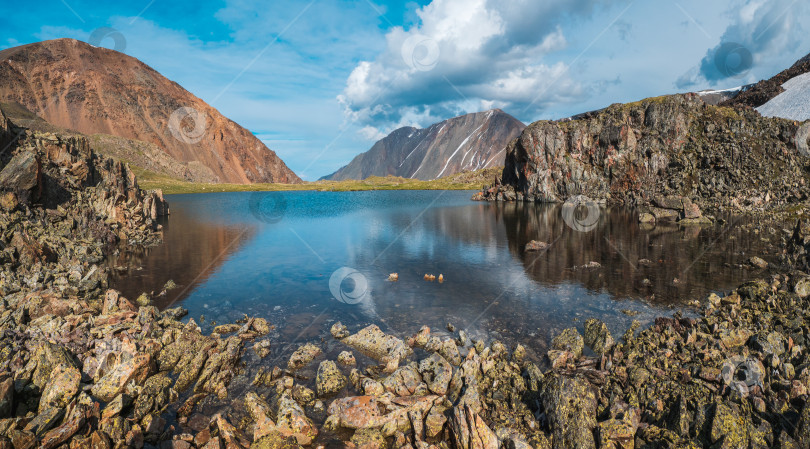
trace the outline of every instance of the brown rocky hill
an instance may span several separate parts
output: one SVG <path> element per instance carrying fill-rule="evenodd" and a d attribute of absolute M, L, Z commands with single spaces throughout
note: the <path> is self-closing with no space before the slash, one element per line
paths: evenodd
<path fill-rule="evenodd" d="M 614 105 L 584 119 L 564 121 L 540 121 L 532 124 L 508 147 L 501 184 L 484 190 L 478 199 L 559 202 L 578 195 L 631 205 L 654 205 L 666 209 L 688 208 L 685 197 L 705 208 L 741 210 L 765 210 L 807 200 L 810 178 L 806 169 L 809 162 L 807 135 L 800 132 L 801 124 L 790 120 L 765 118 L 751 108 L 732 108 L 707 105 L 694 93 L 649 99 L 634 103 Z"/>
<path fill-rule="evenodd" d="M 158 147 L 178 162 L 189 166 L 190 180 L 242 183 L 262 182 L 297 183 L 302 182 L 278 156 L 246 129 L 225 117 L 214 108 L 138 60 L 121 53 L 70 39 L 58 39 L 21 46 L 0 51 L 0 101 L 18 103 L 50 123 L 86 134 L 101 134 L 141 141 Z"/>
<path fill-rule="evenodd" d="M 457 173 L 495 167 L 503 165 L 505 149 L 508 143 L 519 135 L 526 125 L 499 109 L 465 115 L 441 122 L 424 129 L 409 127 L 400 128 L 376 143 L 370 150 L 355 157 L 350 163 L 331 175 L 322 178 L 331 180 L 364 179 L 370 176 L 384 176 L 391 175 L 424 180 L 430 180 Z"/>

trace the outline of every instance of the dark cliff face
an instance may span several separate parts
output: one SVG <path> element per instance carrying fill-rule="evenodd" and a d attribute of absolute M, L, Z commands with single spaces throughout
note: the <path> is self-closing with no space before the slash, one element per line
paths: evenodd
<path fill-rule="evenodd" d="M 503 166 L 506 145 L 526 127 L 519 120 L 497 109 L 490 111 L 466 115 L 441 122 L 424 129 L 410 127 L 400 128 L 378 142 L 368 151 L 359 155 L 347 165 L 325 179 L 337 180 L 354 179 L 364 179 L 370 176 L 384 176 L 391 175 L 424 180 L 430 180 L 464 171 Z"/>
<path fill-rule="evenodd" d="M 121 53 L 70 39 L 58 39 L 7 49 L 0 52 L 0 101 L 18 103 L 53 125 L 78 131 L 85 134 L 105 134 L 154 144 L 176 161 L 194 167 L 198 175 L 189 180 L 241 183 L 264 182 L 297 183 L 302 181 L 279 158 L 249 131 L 223 116 L 214 108 L 138 60 Z M 193 109 L 201 115 L 188 116 L 181 113 Z M 172 116 L 177 123 L 172 127 Z"/>
<path fill-rule="evenodd" d="M 485 199 L 557 202 L 579 195 L 625 204 L 648 204 L 655 197 L 681 196 L 692 199 L 703 206 L 745 208 L 769 207 L 806 199 L 808 183 L 806 141 L 801 142 L 800 124 L 789 120 L 763 118 L 754 110 L 708 106 L 694 94 L 649 99 L 627 105 L 614 105 L 585 119 L 555 122 L 545 121 L 533 123 L 508 147 L 501 185 L 486 189 L 481 196 Z"/>

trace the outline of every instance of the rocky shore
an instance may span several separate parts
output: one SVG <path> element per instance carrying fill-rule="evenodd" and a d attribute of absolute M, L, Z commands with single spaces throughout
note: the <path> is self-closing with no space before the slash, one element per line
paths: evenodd
<path fill-rule="evenodd" d="M 271 353 L 271 323 L 257 317 L 215 327 L 209 336 L 179 308 L 158 310 L 147 293 L 131 301 L 110 288 L 101 261 L 122 242 L 138 246 L 160 242 L 158 217 L 169 212 L 160 192 L 142 192 L 127 165 L 97 156 L 84 139 L 33 132 L 15 127 L 0 113 L 0 142 L 5 148 L 0 161 L 0 449 L 57 448 L 271 448 L 334 447 L 418 449 L 429 448 L 810 448 L 810 363 L 807 346 L 810 341 L 810 225 L 801 222 L 783 249 L 784 274 L 745 284 L 723 296 L 710 295 L 697 316 L 661 318 L 640 333 L 637 325 L 614 337 L 596 316 L 555 336 L 543 360 L 531 360 L 523 346 L 469 338 L 465 330 L 448 325 L 449 334 L 425 328 L 411 336 L 386 334 L 374 324 L 352 330 L 337 322 L 329 330 L 334 340 L 302 343 L 284 363 L 262 362 L 257 374 L 245 367 L 246 346 L 260 361 Z M 661 209 L 687 211 L 700 200 L 679 190 L 663 197 L 680 197 L 680 203 L 657 203 Z M 234 388 L 234 379 L 250 374 L 252 386 Z M 791 170 L 802 165 L 791 156 L 780 170 Z M 341 352 L 332 358 L 328 345 L 339 345 Z"/>
<path fill-rule="evenodd" d="M 763 117 L 753 109 L 744 107 L 719 107 L 706 104 L 695 93 L 646 99 L 635 103 L 613 105 L 603 110 L 571 120 L 535 122 L 508 146 L 503 174 L 495 183 L 476 195 L 473 199 L 495 201 L 562 202 L 583 195 L 594 201 L 636 207 L 649 214 L 645 220 L 686 220 L 700 222 L 704 212 L 716 214 L 725 212 L 772 216 L 778 212 L 792 219 L 795 211 L 803 209 L 808 199 L 807 190 L 810 180 L 806 167 L 808 163 L 806 133 L 801 132 L 802 124 L 788 120 Z"/>
<path fill-rule="evenodd" d="M 141 447 L 171 438 L 174 430 L 160 414 L 185 391 L 193 391 L 184 405 L 189 410 L 206 395 L 225 396 L 245 341 L 270 332 L 263 319 L 252 319 L 237 328 L 230 338 L 203 335 L 193 321 L 181 322 L 183 309 L 157 310 L 145 294 L 133 302 L 108 287 L 108 277 L 100 262 L 121 243 L 138 246 L 159 244 L 161 237 L 156 219 L 170 212 L 159 191 L 147 192 L 139 189 L 134 175 L 126 164 L 98 156 L 83 137 L 34 132 L 14 126 L 0 111 L 0 210 L 0 408 L 0 448 L 108 447 Z"/>

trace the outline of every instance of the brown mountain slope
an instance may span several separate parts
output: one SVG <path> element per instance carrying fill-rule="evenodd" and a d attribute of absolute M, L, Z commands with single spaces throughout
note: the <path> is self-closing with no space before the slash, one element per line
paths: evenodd
<path fill-rule="evenodd" d="M 142 141 L 156 145 L 177 161 L 204 169 L 204 178 L 233 183 L 271 182 L 296 183 L 302 182 L 280 158 L 247 130 L 223 116 L 214 108 L 138 60 L 121 53 L 70 39 L 60 39 L 31 44 L 0 51 L 0 101 L 17 102 L 54 125 L 76 130 L 86 134 L 104 134 Z M 193 116 L 173 122 L 178 126 L 170 126 L 170 119 L 181 108 L 192 108 L 200 113 L 196 122 Z"/>
<path fill-rule="evenodd" d="M 370 150 L 355 157 L 350 163 L 331 175 L 323 178 L 333 180 L 364 179 L 370 176 L 384 176 L 391 175 L 424 180 L 431 180 L 457 173 L 495 167 L 503 165 L 506 146 L 510 141 L 519 136 L 525 125 L 499 109 L 469 114 L 444 121 L 423 129 L 408 127 L 398 129 L 376 143 Z"/>

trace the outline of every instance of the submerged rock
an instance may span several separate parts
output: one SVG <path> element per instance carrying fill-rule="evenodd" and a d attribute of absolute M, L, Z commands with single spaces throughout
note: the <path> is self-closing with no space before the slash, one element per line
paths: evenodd
<path fill-rule="evenodd" d="M 296 350 L 289 359 L 288 366 L 289 369 L 294 370 L 300 369 L 311 363 L 314 359 L 322 354 L 321 348 L 311 343 L 307 343 Z"/>

